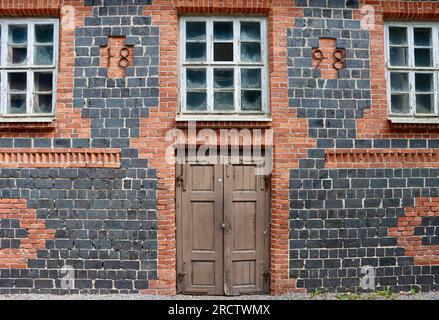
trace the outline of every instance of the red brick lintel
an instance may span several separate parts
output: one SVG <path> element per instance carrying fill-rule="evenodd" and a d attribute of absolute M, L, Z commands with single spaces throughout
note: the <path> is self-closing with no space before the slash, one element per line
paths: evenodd
<path fill-rule="evenodd" d="M 378 0 L 362 0 L 362 5 L 371 5 L 375 6 L 381 10 L 385 19 L 410 20 L 436 20 L 439 16 L 439 2 L 415 1 L 400 1 Z"/>
<path fill-rule="evenodd" d="M 57 1 L 50 1 L 54 3 L 48 3 L 49 1 L 45 1 L 43 0 L 38 7 L 35 3 L 34 5 L 26 3 L 26 5 L 19 6 L 17 5 L 4 5 L 3 3 L 0 9 L 0 16 L 3 17 L 61 17 L 61 4 Z"/>

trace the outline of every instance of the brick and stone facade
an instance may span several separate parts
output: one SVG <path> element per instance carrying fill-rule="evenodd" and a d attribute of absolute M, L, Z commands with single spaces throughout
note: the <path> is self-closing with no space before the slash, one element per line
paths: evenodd
<path fill-rule="evenodd" d="M 270 293 L 304 292 L 322 288 L 328 291 L 360 291 L 361 267 L 375 267 L 377 286 L 401 290 L 437 290 L 439 284 L 439 124 L 391 124 L 387 119 L 387 99 L 384 54 L 384 20 L 439 20 L 439 3 L 435 1 L 325 0 L 227 0 L 223 1 L 179 0 L 7 0 L 2 3 L 0 17 L 57 17 L 61 19 L 56 115 L 54 123 L 0 123 L 0 293 L 141 293 L 176 294 L 175 167 L 165 164 L 166 132 L 185 125 L 174 121 L 178 112 L 178 15 L 255 15 L 268 17 L 268 37 L 271 122 L 202 122 L 201 128 L 248 128 L 273 129 L 274 137 L 271 201 Z M 68 265 L 75 270 L 75 288 L 65 290 L 60 285 Z M 110 51 L 126 48 L 128 67 L 120 69 Z M 316 49 L 327 57 L 337 48 L 342 55 L 319 64 L 313 58 Z M 366 8 L 374 12 L 375 28 L 365 28 L 362 24 Z M 339 70 L 333 68 L 338 59 L 343 60 Z"/>

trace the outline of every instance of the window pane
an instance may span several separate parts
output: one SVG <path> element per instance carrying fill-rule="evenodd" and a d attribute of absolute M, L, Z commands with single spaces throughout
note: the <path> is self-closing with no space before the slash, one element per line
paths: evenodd
<path fill-rule="evenodd" d="M 25 114 L 26 112 L 26 94 L 11 94 L 9 97 L 9 110 L 8 110 L 10 114 Z"/>
<path fill-rule="evenodd" d="M 241 22 L 241 40 L 244 41 L 259 41 L 261 38 L 261 32 L 260 23 L 258 22 Z"/>
<path fill-rule="evenodd" d="M 204 22 L 187 22 L 186 25 L 186 39 L 189 40 L 205 40 L 206 38 L 206 23 Z"/>
<path fill-rule="evenodd" d="M 217 40 L 233 40 L 233 22 L 214 22 L 214 39 Z"/>
<path fill-rule="evenodd" d="M 214 109 L 219 111 L 234 110 L 234 92 L 215 92 L 214 97 Z"/>
<path fill-rule="evenodd" d="M 38 46 L 36 47 L 35 58 L 35 64 L 40 65 L 52 65 L 53 63 L 53 46 Z"/>
<path fill-rule="evenodd" d="M 427 94 L 417 94 L 416 97 L 416 112 L 419 113 L 427 113 L 429 114 L 434 112 L 433 101 L 433 95 L 431 94 L 425 95 Z"/>
<path fill-rule="evenodd" d="M 261 60 L 261 47 L 260 43 L 242 43 L 241 48 L 241 60 L 245 62 L 260 62 Z"/>
<path fill-rule="evenodd" d="M 204 43 L 187 43 L 186 46 L 186 60 L 189 61 L 205 61 L 206 59 L 206 44 Z"/>
<path fill-rule="evenodd" d="M 259 69 L 241 69 L 241 84 L 242 88 L 261 88 L 261 70 Z"/>
<path fill-rule="evenodd" d="M 26 62 L 27 58 L 27 48 L 23 47 L 25 48 L 11 48 L 12 62 L 14 64 L 23 64 Z"/>
<path fill-rule="evenodd" d="M 234 61 L 233 54 L 234 56 L 233 43 L 215 43 L 214 46 L 214 61 Z"/>
<path fill-rule="evenodd" d="M 409 113 L 409 95 L 407 94 L 401 94 L 395 95 L 397 94 L 392 94 L 391 99 L 391 107 L 392 113 L 402 114 L 406 114 Z"/>
<path fill-rule="evenodd" d="M 247 111 L 261 111 L 262 109 L 262 104 L 261 91 L 254 91 L 256 90 L 251 91 L 247 90 L 243 90 L 242 93 L 241 99 L 242 103 L 242 110 Z"/>
<path fill-rule="evenodd" d="M 26 44 L 27 42 L 27 26 L 25 25 L 9 25 L 9 35 L 10 43 L 13 44 Z"/>
<path fill-rule="evenodd" d="M 407 55 L 407 48 L 403 47 L 394 47 L 390 48 L 390 61 L 391 65 L 396 66 L 407 66 L 408 62 Z"/>
<path fill-rule="evenodd" d="M 42 92 L 48 92 L 53 90 L 53 77 L 52 73 L 35 73 L 34 82 L 35 87 L 35 91 Z"/>
<path fill-rule="evenodd" d="M 215 88 L 233 88 L 234 86 L 234 69 L 215 69 L 214 72 L 214 84 Z"/>
<path fill-rule="evenodd" d="M 50 95 L 36 95 L 34 102 L 34 113 L 52 113 L 52 101 L 53 97 L 50 93 Z"/>
<path fill-rule="evenodd" d="M 54 26 L 52 25 L 35 25 L 35 38 L 36 42 L 41 43 L 53 43 L 54 37 Z"/>
<path fill-rule="evenodd" d="M 200 89 L 206 88 L 206 69 L 187 69 L 187 87 L 190 88 L 202 88 Z"/>
<path fill-rule="evenodd" d="M 23 72 L 21 73 L 8 73 L 9 90 L 12 91 L 26 91 L 27 85 L 27 74 Z"/>
<path fill-rule="evenodd" d="M 418 66 L 423 67 L 428 66 L 432 66 L 431 51 L 431 49 L 422 49 L 416 48 L 415 51 L 415 65 Z"/>
<path fill-rule="evenodd" d="M 203 111 L 207 110 L 207 96 L 205 92 L 187 92 L 187 110 L 196 111 Z"/>
<path fill-rule="evenodd" d="M 432 92 L 433 90 L 433 74 L 420 73 L 416 73 L 415 76 L 415 81 L 416 91 L 419 92 Z"/>
<path fill-rule="evenodd" d="M 392 91 L 407 92 L 409 91 L 409 86 L 408 73 L 391 73 L 391 89 Z"/>
<path fill-rule="evenodd" d="M 414 38 L 415 46 L 431 46 L 431 28 L 414 28 Z"/>
<path fill-rule="evenodd" d="M 390 27 L 389 30 L 389 36 L 390 44 L 393 45 L 403 45 L 407 44 L 407 28 L 403 27 Z"/>

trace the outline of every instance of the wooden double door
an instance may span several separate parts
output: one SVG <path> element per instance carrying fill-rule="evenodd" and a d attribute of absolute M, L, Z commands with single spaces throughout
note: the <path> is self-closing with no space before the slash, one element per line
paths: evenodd
<path fill-rule="evenodd" d="M 177 166 L 177 284 L 179 293 L 199 295 L 227 295 L 262 294 L 268 292 L 269 270 L 269 217 L 270 181 L 268 176 L 256 175 L 257 164 L 204 164 L 189 163 Z"/>

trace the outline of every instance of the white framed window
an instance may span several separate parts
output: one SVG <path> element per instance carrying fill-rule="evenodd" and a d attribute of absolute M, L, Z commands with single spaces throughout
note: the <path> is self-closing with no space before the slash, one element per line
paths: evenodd
<path fill-rule="evenodd" d="M 250 18 L 238 17 L 191 17 L 180 18 L 180 108 L 182 114 L 221 115 L 257 115 L 268 114 L 269 110 L 268 102 L 267 33 L 266 19 L 254 17 Z"/>
<path fill-rule="evenodd" d="M 439 24 L 433 23 L 408 23 L 396 22 L 386 24 L 385 33 L 388 96 L 389 116 L 392 121 L 399 122 L 435 122 L 439 121 L 438 79 L 439 75 Z"/>
<path fill-rule="evenodd" d="M 19 18 L 15 19 L 0 19 L 0 121 L 15 121 L 40 118 L 53 118 L 55 111 L 57 69 L 58 65 L 59 23 L 57 19 L 32 19 Z"/>

